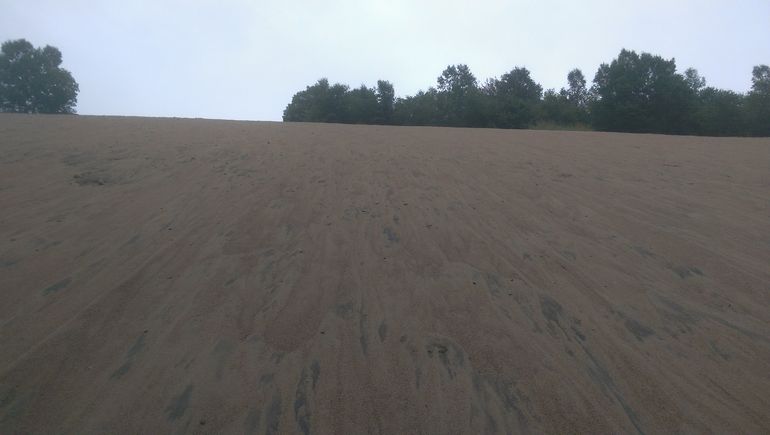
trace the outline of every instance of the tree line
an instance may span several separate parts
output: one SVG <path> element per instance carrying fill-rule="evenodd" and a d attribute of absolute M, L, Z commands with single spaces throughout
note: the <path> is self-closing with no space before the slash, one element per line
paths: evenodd
<path fill-rule="evenodd" d="M 338 123 L 504 128 L 571 128 L 640 133 L 688 134 L 718 136 L 770 136 L 770 67 L 762 64 L 753 68 L 751 90 L 745 94 L 707 86 L 705 79 L 692 67 L 679 74 L 674 59 L 665 59 L 660 56 L 623 49 L 616 59 L 599 67 L 589 89 L 585 76 L 579 68 L 568 72 L 566 87 L 546 90 L 532 78 L 529 70 L 518 66 L 507 73 L 480 83 L 466 65 L 450 65 L 438 76 L 436 85 L 410 96 L 395 99 L 394 86 L 389 82 L 381 79 L 375 88 L 365 87 L 351 88 L 340 83 L 332 84 L 325 78 L 295 94 L 282 115 L 285 122 L 333 122 Z"/>

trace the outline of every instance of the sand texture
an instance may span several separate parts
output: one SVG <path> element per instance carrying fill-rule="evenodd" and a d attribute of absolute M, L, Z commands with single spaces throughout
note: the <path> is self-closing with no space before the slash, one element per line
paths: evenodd
<path fill-rule="evenodd" d="M 770 433 L 770 140 L 595 133 L 294 124 L 170 119 L 2 115 L 0 119 L 0 433 L 297 433 L 301 434 L 654 433 Z"/>

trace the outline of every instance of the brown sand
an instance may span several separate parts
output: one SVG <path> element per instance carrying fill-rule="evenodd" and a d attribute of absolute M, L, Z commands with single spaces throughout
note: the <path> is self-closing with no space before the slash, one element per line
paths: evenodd
<path fill-rule="evenodd" d="M 262 123 L 193 120 L 2 115 L 0 127 L 0 433 L 522 433 L 526 432 L 583 433 L 769 433 L 770 421 L 770 141 L 619 134 Z"/>

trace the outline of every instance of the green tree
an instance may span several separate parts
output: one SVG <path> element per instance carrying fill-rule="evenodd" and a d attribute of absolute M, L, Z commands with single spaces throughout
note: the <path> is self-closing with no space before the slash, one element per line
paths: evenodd
<path fill-rule="evenodd" d="M 565 96 L 568 101 L 575 107 L 581 110 L 587 110 L 589 99 L 589 93 L 586 86 L 586 80 L 581 70 L 576 68 L 569 72 L 567 77 L 568 83 L 568 88 L 562 89 L 561 94 Z"/>
<path fill-rule="evenodd" d="M 380 80 L 377 89 L 369 88 L 362 84 L 359 88 L 351 89 L 345 85 L 337 83 L 331 85 L 327 78 L 322 78 L 313 85 L 295 94 L 283 112 L 283 121 L 288 122 L 324 122 L 365 124 L 392 123 L 394 107 L 394 98 L 393 87 L 389 82 Z"/>
<path fill-rule="evenodd" d="M 377 85 L 377 98 L 379 109 L 379 123 L 386 124 L 391 124 L 393 121 L 395 102 L 395 94 L 393 85 L 389 82 L 384 80 L 378 80 Z"/>
<path fill-rule="evenodd" d="M 75 109 L 79 87 L 70 72 L 60 66 L 62 62 L 62 54 L 57 48 L 50 46 L 36 48 L 25 39 L 5 41 L 0 48 L 0 111 L 5 112 L 36 113 L 75 113 Z"/>
<path fill-rule="evenodd" d="M 594 127 L 599 130 L 634 132 L 683 133 L 691 131 L 691 111 L 695 94 L 682 75 L 677 73 L 674 59 L 667 60 L 647 53 L 638 54 L 633 51 L 623 49 L 617 58 L 609 64 L 601 64 L 594 79 L 593 91 L 595 98 L 591 110 Z"/>
<path fill-rule="evenodd" d="M 764 65 L 754 66 L 752 73 L 752 89 L 748 94 L 746 100 L 746 110 L 750 131 L 752 135 L 761 136 L 770 136 L 770 66 Z"/>
<path fill-rule="evenodd" d="M 568 99 L 563 88 L 561 92 L 557 92 L 553 89 L 549 89 L 544 92 L 540 106 L 539 121 L 549 122 L 554 124 L 563 126 L 575 123 L 573 106 Z"/>
<path fill-rule="evenodd" d="M 347 96 L 348 98 L 349 86 L 335 82 L 330 88 L 326 99 L 322 100 L 324 104 L 325 122 L 338 123 L 343 123 L 350 122 L 351 115 L 349 111 L 350 105 Z"/>
<path fill-rule="evenodd" d="M 328 97 L 330 85 L 326 78 L 321 78 L 316 84 L 309 86 L 303 91 L 298 92 L 292 97 L 292 101 L 286 107 L 283 114 L 283 120 L 287 122 L 326 122 L 327 110 L 324 102 Z"/>
<path fill-rule="evenodd" d="M 744 97 L 732 91 L 707 87 L 700 90 L 698 96 L 698 102 L 693 114 L 695 121 L 695 131 L 699 134 L 713 136 L 741 136 L 746 134 L 744 115 Z"/>
<path fill-rule="evenodd" d="M 517 67 L 505 74 L 501 78 L 488 80 L 482 91 L 494 101 L 493 106 L 492 125 L 499 128 L 527 128 L 534 124 L 537 118 L 537 109 L 542 93 L 542 87 L 532 79 L 528 70 L 522 67 Z"/>
<path fill-rule="evenodd" d="M 698 72 L 695 68 L 689 68 L 685 70 L 684 76 L 685 82 L 692 91 L 696 93 L 700 92 L 706 85 L 706 81 L 704 77 L 700 76 Z"/>
<path fill-rule="evenodd" d="M 580 124 L 586 124 L 588 121 L 588 115 L 589 93 L 586 87 L 586 81 L 581 70 L 574 69 L 568 73 L 567 79 L 568 83 L 568 88 L 563 88 L 557 93 L 551 88 L 544 93 L 541 105 L 540 115 L 541 121 L 551 122 L 563 126 L 574 126 Z"/>
<path fill-rule="evenodd" d="M 344 99 L 346 103 L 346 107 L 341 113 L 342 117 L 339 122 L 357 124 L 375 124 L 379 119 L 380 108 L 377 94 L 374 89 L 367 88 L 364 84 L 358 88 L 350 90 L 345 94 Z"/>
<path fill-rule="evenodd" d="M 413 96 L 398 99 L 395 104 L 394 118 L 396 125 L 441 125 L 444 119 L 444 116 L 440 109 L 442 98 L 440 94 L 435 88 L 431 87 L 426 91 L 420 91 Z"/>
<path fill-rule="evenodd" d="M 441 115 L 439 125 L 456 126 L 472 126 L 474 122 L 475 109 L 478 102 L 478 96 L 477 79 L 471 72 L 468 65 L 449 65 L 437 79 L 437 89 L 439 93 L 439 97 L 437 101 Z"/>
<path fill-rule="evenodd" d="M 326 78 L 322 78 L 315 84 L 295 94 L 289 104 L 284 111 L 283 121 L 306 122 L 331 122 L 336 123 L 349 122 L 349 102 L 345 99 L 349 87 L 338 83 L 331 86 Z"/>

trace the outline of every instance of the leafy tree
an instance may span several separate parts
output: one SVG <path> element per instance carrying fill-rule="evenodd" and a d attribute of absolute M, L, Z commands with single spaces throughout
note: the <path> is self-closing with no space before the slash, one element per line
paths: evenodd
<path fill-rule="evenodd" d="M 330 85 L 327 79 L 323 77 L 315 85 L 307 87 L 304 91 L 299 92 L 293 96 L 292 101 L 284 111 L 283 121 L 320 122 L 331 122 L 336 123 L 349 122 L 349 105 L 345 98 L 348 91 L 348 86 L 340 84 Z"/>
<path fill-rule="evenodd" d="M 542 100 L 540 105 L 539 120 L 559 125 L 566 125 L 574 123 L 574 112 L 573 107 L 567 97 L 566 92 L 557 92 L 553 89 L 549 89 L 544 92 Z"/>
<path fill-rule="evenodd" d="M 635 132 L 684 133 L 690 130 L 690 111 L 695 95 L 683 76 L 677 73 L 674 59 L 668 60 L 646 53 L 639 55 L 635 52 L 623 49 L 617 58 L 609 64 L 602 64 L 596 73 L 593 90 L 596 98 L 592 106 L 592 118 L 594 127 L 600 130 Z"/>
<path fill-rule="evenodd" d="M 444 105 L 441 95 L 435 88 L 431 87 L 426 91 L 420 91 L 413 96 L 398 99 L 395 104 L 394 113 L 394 120 L 397 125 L 440 125 L 444 118 L 440 108 Z"/>
<path fill-rule="evenodd" d="M 562 89 L 561 94 L 575 107 L 581 110 L 587 110 L 589 99 L 589 93 L 586 86 L 586 80 L 581 70 L 576 68 L 569 72 L 567 77 L 568 83 L 568 89 Z"/>
<path fill-rule="evenodd" d="M 541 104 L 540 117 L 542 121 L 549 122 L 563 126 L 574 126 L 580 124 L 586 124 L 588 121 L 588 115 L 589 93 L 586 87 L 586 81 L 580 69 L 574 69 L 568 73 L 567 79 L 568 83 L 568 88 L 562 88 L 558 93 L 552 89 L 547 90 L 544 94 Z"/>
<path fill-rule="evenodd" d="M 706 82 L 705 78 L 701 77 L 696 69 L 692 68 L 685 69 L 684 77 L 687 85 L 693 92 L 698 93 L 706 86 Z"/>
<path fill-rule="evenodd" d="M 62 54 L 56 47 L 34 48 L 32 44 L 24 39 L 5 41 L 0 48 L 0 111 L 5 112 L 38 113 L 75 113 L 75 109 L 79 87 L 70 72 L 60 66 L 62 62 Z"/>
<path fill-rule="evenodd" d="M 309 86 L 303 91 L 298 92 L 293 96 L 291 101 L 284 111 L 283 120 L 289 122 L 326 122 L 327 115 L 324 101 L 327 97 L 329 93 L 329 81 L 325 78 L 321 78 L 316 84 Z"/>
<path fill-rule="evenodd" d="M 533 80 L 528 69 L 521 67 L 517 67 L 503 75 L 497 84 L 498 94 L 506 96 L 511 96 L 526 101 L 532 102 L 538 100 L 542 93 L 542 87 Z"/>
<path fill-rule="evenodd" d="M 744 97 L 732 91 L 707 87 L 699 91 L 697 107 L 694 112 L 695 128 L 698 134 L 713 136 L 740 136 L 745 134 Z"/>
<path fill-rule="evenodd" d="M 377 85 L 377 100 L 379 108 L 379 123 L 388 124 L 392 123 L 393 119 L 395 103 L 395 94 L 393 85 L 389 82 L 384 80 L 378 80 Z"/>
<path fill-rule="evenodd" d="M 754 66 L 752 73 L 752 88 L 747 96 L 746 101 L 747 117 L 751 134 L 759 136 L 770 136 L 770 66 L 764 65 Z"/>
<path fill-rule="evenodd" d="M 377 94 L 374 90 L 362 85 L 359 88 L 348 91 L 344 98 L 346 106 L 342 112 L 344 117 L 340 120 L 341 122 L 357 124 L 375 124 L 379 119 L 380 108 Z"/>
<path fill-rule="evenodd" d="M 326 122 L 337 123 L 342 123 L 349 122 L 350 116 L 348 99 L 346 98 L 349 90 L 349 86 L 342 84 L 336 83 L 330 87 L 326 100 L 325 98 L 323 101 L 326 113 Z"/>
<path fill-rule="evenodd" d="M 393 87 L 389 82 L 379 80 L 377 89 L 369 88 L 362 84 L 359 88 L 351 89 L 345 85 L 338 83 L 331 85 L 326 78 L 321 78 L 317 83 L 294 95 L 284 111 L 283 120 L 287 122 L 334 122 L 339 123 L 370 124 L 391 122 L 393 117 L 394 96 Z"/>
<path fill-rule="evenodd" d="M 530 72 L 525 68 L 517 67 L 505 74 L 499 79 L 491 79 L 484 86 L 483 93 L 493 99 L 495 112 L 493 126 L 500 128 L 526 128 L 535 123 L 537 116 L 537 105 L 539 104 L 543 88 L 530 77 Z"/>
<path fill-rule="evenodd" d="M 478 96 L 477 79 L 471 72 L 468 65 L 449 65 L 437 79 L 437 89 L 439 93 L 439 110 L 442 115 L 439 125 L 456 126 L 472 126 L 475 107 L 478 103 Z"/>

